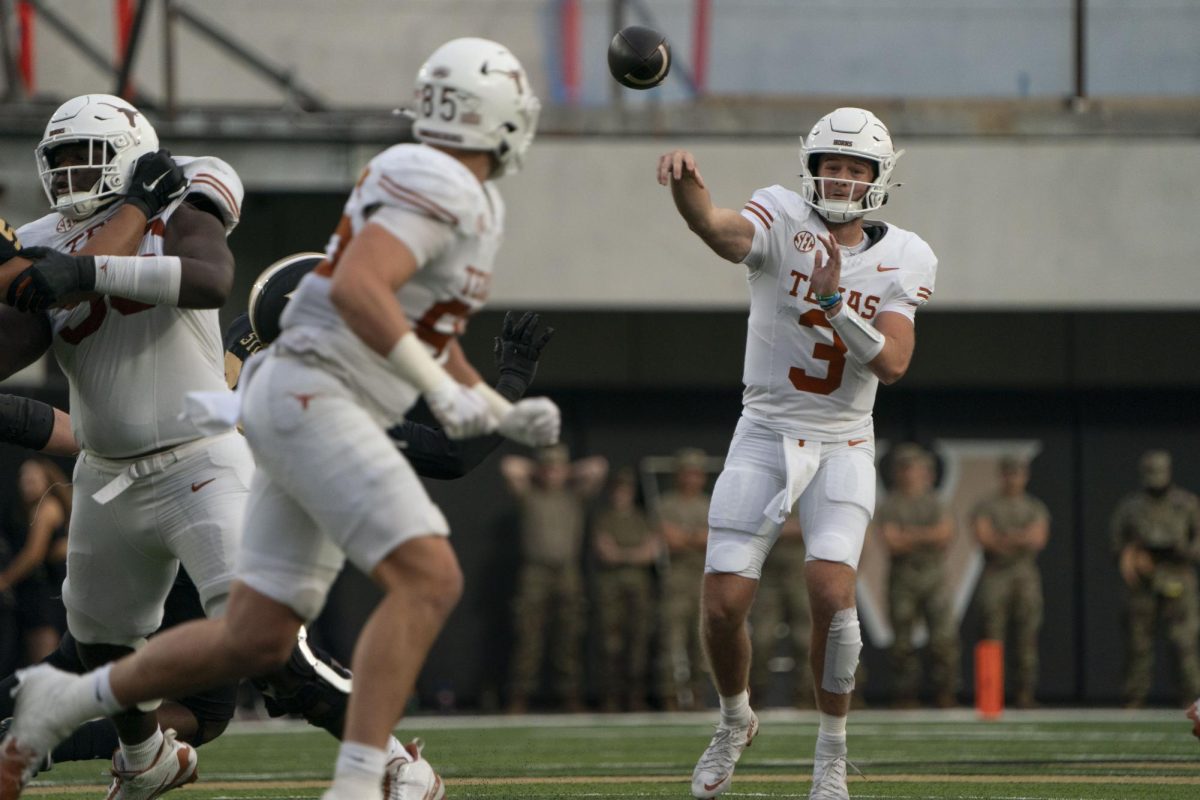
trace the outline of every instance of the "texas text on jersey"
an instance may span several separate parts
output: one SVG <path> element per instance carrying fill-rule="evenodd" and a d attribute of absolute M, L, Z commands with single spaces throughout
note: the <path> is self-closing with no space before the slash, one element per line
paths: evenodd
<path fill-rule="evenodd" d="M 816 238 L 829 232 L 822 218 L 794 192 L 777 185 L 756 191 L 741 213 L 756 225 L 752 248 L 745 260 L 752 299 L 744 377 L 745 415 L 784 435 L 818 441 L 838 441 L 872 433 L 871 416 L 878 380 L 867 366 L 847 357 L 845 345 L 835 333 L 808 286 L 816 252 L 823 248 Z M 865 247 L 857 252 L 843 252 L 841 291 L 847 305 L 868 321 L 885 312 L 897 312 L 910 319 L 933 295 L 937 261 L 929 246 L 916 234 L 879 221 L 864 223 Z"/>

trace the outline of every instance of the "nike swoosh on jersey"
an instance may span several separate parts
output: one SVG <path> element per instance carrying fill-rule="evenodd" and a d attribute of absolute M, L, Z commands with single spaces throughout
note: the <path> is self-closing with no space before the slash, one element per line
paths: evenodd
<path fill-rule="evenodd" d="M 868 441 L 868 439 L 853 439 L 848 441 L 848 445 L 852 447 L 862 444 Z"/>
<path fill-rule="evenodd" d="M 193 493 L 198 491 L 217 479 L 213 478 L 200 482 L 195 482 L 191 484 L 191 490 Z"/>
<path fill-rule="evenodd" d="M 880 263 L 877 267 L 877 271 L 880 272 L 895 271 L 901 269 L 898 267 L 885 267 Z"/>

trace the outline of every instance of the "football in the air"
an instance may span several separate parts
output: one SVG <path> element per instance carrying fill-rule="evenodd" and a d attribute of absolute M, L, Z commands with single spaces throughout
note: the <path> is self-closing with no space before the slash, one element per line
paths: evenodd
<path fill-rule="evenodd" d="M 659 85 L 667 77 L 671 64 L 670 46 L 662 34 L 650 28 L 638 26 L 630 26 L 622 29 L 613 37 L 608 50 L 608 63 L 611 74 L 621 84 L 629 88 L 643 90 Z"/>

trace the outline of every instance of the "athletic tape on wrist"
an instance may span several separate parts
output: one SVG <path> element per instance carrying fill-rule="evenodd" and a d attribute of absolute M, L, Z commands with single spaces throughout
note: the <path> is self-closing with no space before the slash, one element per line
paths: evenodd
<path fill-rule="evenodd" d="M 181 280 L 181 259 L 175 256 L 96 256 L 95 291 L 153 305 L 178 305 Z"/>
<path fill-rule="evenodd" d="M 846 345 L 847 351 L 855 360 L 864 365 L 869 363 L 883 350 L 885 343 L 885 336 L 866 321 L 856 312 L 843 303 L 839 311 L 828 319 L 832 327 Z"/>
<path fill-rule="evenodd" d="M 453 380 L 442 366 L 438 364 L 425 346 L 411 330 L 400 338 L 389 353 L 387 359 L 399 376 L 423 394 L 434 392 L 445 386 L 447 381 Z"/>

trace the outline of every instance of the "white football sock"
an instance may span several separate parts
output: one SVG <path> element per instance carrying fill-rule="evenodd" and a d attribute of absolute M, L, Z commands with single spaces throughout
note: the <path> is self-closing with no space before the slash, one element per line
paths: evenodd
<path fill-rule="evenodd" d="M 141 743 L 131 744 L 121 741 L 120 746 L 122 761 L 126 770 L 139 772 L 145 770 L 153 764 L 163 744 L 164 740 L 162 729 L 158 727 L 150 737 Z"/>
<path fill-rule="evenodd" d="M 825 734 L 832 736 L 838 736 L 845 737 L 848 716 L 837 716 L 819 712 L 819 732 Z"/>
<path fill-rule="evenodd" d="M 820 713 L 820 725 L 815 748 L 815 758 L 820 759 L 835 758 L 845 756 L 847 752 L 846 733 L 846 717 L 839 717 Z"/>
<path fill-rule="evenodd" d="M 335 775 L 331 790 L 335 796 L 368 800 L 382 800 L 382 782 L 387 755 L 385 751 L 355 742 L 343 742 L 340 747 L 335 769 Z"/>
<path fill-rule="evenodd" d="M 751 716 L 748 691 L 744 690 L 737 695 L 731 697 L 719 696 L 721 711 L 721 726 L 726 727 L 744 727 L 749 724 Z"/>

